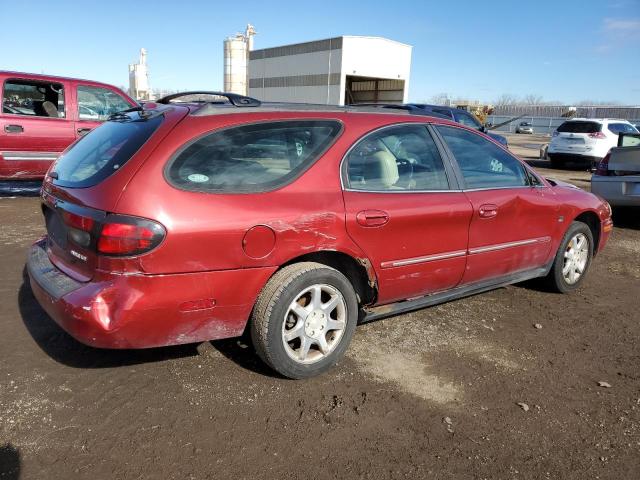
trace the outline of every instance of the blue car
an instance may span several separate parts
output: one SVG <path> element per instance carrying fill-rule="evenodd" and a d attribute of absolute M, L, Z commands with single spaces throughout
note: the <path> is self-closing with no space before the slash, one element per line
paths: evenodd
<path fill-rule="evenodd" d="M 407 104 L 415 108 L 414 113 L 418 113 L 417 110 L 423 110 L 426 114 L 446 118 L 478 130 L 486 134 L 490 137 L 508 148 L 508 140 L 503 136 L 489 131 L 485 126 L 481 124 L 475 116 L 463 109 L 445 106 L 424 104 Z"/>

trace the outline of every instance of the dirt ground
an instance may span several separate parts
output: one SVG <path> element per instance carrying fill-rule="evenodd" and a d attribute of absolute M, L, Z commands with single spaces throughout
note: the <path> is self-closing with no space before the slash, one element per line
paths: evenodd
<path fill-rule="evenodd" d="M 508 479 L 635 479 L 640 477 L 640 220 L 639 212 L 615 212 L 616 227 L 608 248 L 595 261 L 582 289 L 566 296 L 541 291 L 535 284 L 517 285 L 359 327 L 345 361 L 326 375 L 303 382 L 277 378 L 255 358 L 250 346 L 238 340 L 221 341 L 199 351 L 194 345 L 139 351 L 106 351 L 82 346 L 58 328 L 40 309 L 22 275 L 27 247 L 44 231 L 36 197 L 0 198 L 0 326 L 0 479 L 143 479 L 242 479 L 246 478 L 329 479 L 373 478 Z M 588 173 L 578 170 L 546 170 L 547 162 L 530 160 L 542 173 L 588 187 Z M 512 149 L 522 156 L 537 157 L 541 137 L 511 135 Z"/>

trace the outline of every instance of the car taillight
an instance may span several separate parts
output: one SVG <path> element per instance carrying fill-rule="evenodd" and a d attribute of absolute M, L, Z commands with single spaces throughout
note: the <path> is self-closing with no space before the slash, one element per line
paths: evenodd
<path fill-rule="evenodd" d="M 600 176 L 609 176 L 610 173 L 608 167 L 610 155 L 610 152 L 608 152 L 603 159 L 598 162 L 594 174 Z"/>
<path fill-rule="evenodd" d="M 95 222 L 93 218 L 84 216 L 67 211 L 63 211 L 62 216 L 64 223 L 69 227 L 68 232 L 68 238 L 77 245 L 86 248 L 90 246 L 91 242 L 91 232 L 94 228 Z"/>
<path fill-rule="evenodd" d="M 592 132 L 594 133 L 590 133 L 587 135 L 591 138 L 598 139 L 605 139 L 607 138 L 605 134 L 602 132 Z"/>
<path fill-rule="evenodd" d="M 165 230 L 163 226 L 156 222 L 142 218 L 113 215 L 106 218 L 97 241 L 97 251 L 102 254 L 120 256 L 125 256 L 136 255 L 148 252 L 157 246 L 163 239 L 165 235 Z"/>
<path fill-rule="evenodd" d="M 556 137 L 560 134 L 559 133 L 557 130 L 552 133 L 552 137 Z"/>
<path fill-rule="evenodd" d="M 90 232 L 93 228 L 95 222 L 93 218 L 87 217 L 72 213 L 68 211 L 63 211 L 62 216 L 65 223 L 70 227 L 86 232 Z"/>

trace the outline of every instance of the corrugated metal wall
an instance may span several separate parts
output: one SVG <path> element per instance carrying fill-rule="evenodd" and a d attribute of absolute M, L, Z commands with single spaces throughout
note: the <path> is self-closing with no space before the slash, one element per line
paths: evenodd
<path fill-rule="evenodd" d="M 254 50 L 249 53 L 250 60 L 305 54 L 320 51 L 337 50 L 342 48 L 342 37 L 337 37 L 323 40 L 308 42 L 264 49 Z"/>
<path fill-rule="evenodd" d="M 569 110 L 570 106 L 532 105 L 501 105 L 495 107 L 493 114 L 499 116 L 512 116 L 525 115 L 535 117 L 560 117 Z M 574 117 L 591 118 L 612 118 L 640 120 L 640 107 L 597 106 L 577 106 Z"/>
<path fill-rule="evenodd" d="M 530 122 L 535 134 L 551 134 L 556 128 L 569 119 L 562 117 L 558 117 L 526 116 L 514 121 L 495 130 L 498 132 L 506 132 L 515 133 L 517 125 L 521 122 Z M 495 125 L 507 121 L 515 115 L 494 115 L 496 114 L 488 116 L 487 121 Z M 640 118 L 628 120 L 632 123 L 639 124 L 640 122 Z"/>

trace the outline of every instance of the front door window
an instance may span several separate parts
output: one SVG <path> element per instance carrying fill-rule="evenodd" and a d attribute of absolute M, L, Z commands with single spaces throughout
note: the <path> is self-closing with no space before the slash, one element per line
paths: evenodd
<path fill-rule="evenodd" d="M 97 87 L 80 85 L 77 89 L 78 99 L 78 117 L 80 120 L 97 121 L 105 121 L 111 114 L 131 108 L 131 105 L 120 95 L 109 89 Z"/>
<path fill-rule="evenodd" d="M 455 127 L 437 126 L 438 130 L 445 140 L 456 159 L 462 173 L 467 189 L 482 189 L 516 187 L 521 187 L 530 184 L 523 166 L 505 150 L 479 135 L 464 129 Z"/>

